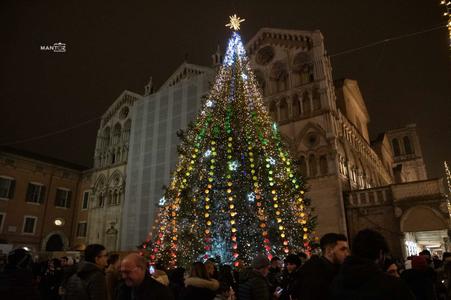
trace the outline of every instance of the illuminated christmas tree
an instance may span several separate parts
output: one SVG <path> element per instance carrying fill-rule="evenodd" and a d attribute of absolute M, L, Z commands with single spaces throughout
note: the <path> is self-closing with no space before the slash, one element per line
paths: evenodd
<path fill-rule="evenodd" d="M 185 266 L 197 260 L 220 256 L 222 262 L 232 263 L 236 266 L 241 262 L 248 264 L 257 253 L 265 253 L 270 258 L 275 255 L 282 256 L 288 253 L 309 250 L 315 221 L 309 201 L 304 196 L 305 184 L 281 139 L 277 126 L 271 119 L 264 105 L 262 95 L 250 66 L 238 31 L 241 19 L 233 16 L 227 25 L 234 30 L 228 44 L 227 52 L 209 95 L 204 99 L 202 109 L 197 118 L 181 136 L 182 142 L 179 148 L 179 160 L 164 196 L 160 201 L 159 212 L 153 229 L 141 247 L 152 263 L 160 261 L 170 266 Z"/>

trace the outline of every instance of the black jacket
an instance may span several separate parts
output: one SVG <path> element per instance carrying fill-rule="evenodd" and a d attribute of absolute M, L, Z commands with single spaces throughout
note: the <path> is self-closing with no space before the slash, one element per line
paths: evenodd
<path fill-rule="evenodd" d="M 425 270 L 414 269 L 410 269 L 404 271 L 401 275 L 401 279 L 405 282 L 412 291 L 415 296 L 417 300 L 435 300 L 437 299 L 436 295 L 434 278 L 430 274 L 427 269 Z M 432 269 L 428 269 L 431 270 L 434 272 Z"/>
<path fill-rule="evenodd" d="M 370 260 L 353 256 L 351 256 L 346 259 L 332 285 L 332 299 L 340 299 L 367 300 L 371 299 L 378 300 L 396 300 L 410 300 L 415 298 L 404 282 L 399 279 L 384 273 L 377 264 Z"/>
<path fill-rule="evenodd" d="M 157 281 L 146 274 L 146 275 L 142 283 L 137 287 L 132 288 L 126 286 L 124 282 L 120 284 L 117 290 L 117 295 L 116 300 L 143 300 L 147 299 L 164 300 L 174 300 L 173 294 L 170 289 Z"/>
<path fill-rule="evenodd" d="M 240 300 L 267 300 L 271 299 L 269 283 L 265 277 L 256 271 L 251 269 L 247 269 L 241 272 L 239 277 L 238 298 Z"/>
<path fill-rule="evenodd" d="M 63 282 L 64 294 L 63 299 L 72 300 L 107 300 L 107 292 L 105 276 L 103 271 L 93 263 L 85 261 L 79 264 L 74 274 L 68 277 L 67 281 Z"/>
<path fill-rule="evenodd" d="M 33 275 L 31 270 L 19 269 L 11 266 L 7 266 L 3 272 L 0 272 L 0 295 L 1 299 L 8 300 L 12 300 L 27 299 L 33 300 L 40 299 L 37 287 L 33 282 Z"/>
<path fill-rule="evenodd" d="M 329 299 L 330 287 L 334 278 L 338 275 L 339 266 L 333 264 L 324 257 L 314 256 L 301 267 L 298 282 L 294 292 L 295 297 L 291 298 L 297 299 L 308 300 L 313 299 L 318 300 Z"/>

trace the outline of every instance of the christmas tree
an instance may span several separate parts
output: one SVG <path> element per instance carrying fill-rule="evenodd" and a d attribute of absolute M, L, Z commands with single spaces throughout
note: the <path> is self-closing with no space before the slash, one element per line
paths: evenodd
<path fill-rule="evenodd" d="M 236 265 L 249 263 L 257 253 L 264 253 L 270 258 L 275 255 L 282 256 L 288 253 L 309 249 L 315 222 L 309 200 L 304 197 L 305 185 L 299 172 L 283 143 L 276 124 L 271 119 L 264 105 L 262 95 L 250 66 L 238 31 L 241 20 L 234 15 L 227 26 L 234 30 L 228 44 L 227 51 L 210 93 L 203 102 L 202 110 L 196 119 L 181 136 L 182 141 L 179 147 L 179 160 L 170 182 L 160 203 L 154 227 L 141 248 L 152 264 L 158 261 L 170 266 L 185 266 L 197 260 L 219 256 L 222 262 Z"/>

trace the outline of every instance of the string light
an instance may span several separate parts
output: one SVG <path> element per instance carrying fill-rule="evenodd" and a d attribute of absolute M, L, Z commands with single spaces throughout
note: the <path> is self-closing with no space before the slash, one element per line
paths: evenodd
<path fill-rule="evenodd" d="M 443 14 L 443 16 L 448 17 L 447 24 L 448 31 L 449 37 L 449 46 L 451 49 L 451 0 L 443 0 L 439 3 L 444 6 L 445 10 Z"/>
<path fill-rule="evenodd" d="M 302 178 L 292 165 L 291 157 L 284 147 L 277 129 L 277 124 L 273 122 L 266 108 L 254 74 L 248 61 L 240 35 L 234 30 L 229 42 L 223 65 L 219 69 L 212 88 L 203 105 L 204 109 L 186 132 L 179 148 L 179 160 L 164 196 L 165 200 L 160 208 L 155 226 L 155 233 L 142 244 L 152 261 L 169 262 L 170 266 L 186 266 L 194 261 L 219 255 L 222 262 L 236 265 L 250 263 L 256 253 L 264 251 L 268 257 L 281 256 L 293 251 L 303 251 L 308 249 L 315 223 L 309 204 L 303 197 L 304 185 Z"/>

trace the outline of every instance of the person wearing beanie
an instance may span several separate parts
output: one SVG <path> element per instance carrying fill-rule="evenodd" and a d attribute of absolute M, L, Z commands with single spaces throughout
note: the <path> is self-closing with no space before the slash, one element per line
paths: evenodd
<path fill-rule="evenodd" d="M 418 300 L 428 299 L 437 299 L 435 291 L 436 290 L 434 278 L 430 275 L 427 257 L 422 255 L 417 256 L 413 256 L 411 260 L 412 262 L 412 268 L 403 272 L 401 275 L 401 279 L 406 283 L 413 293 Z"/>
<path fill-rule="evenodd" d="M 238 299 L 243 300 L 267 300 L 271 299 L 269 281 L 268 283 L 267 276 L 269 271 L 270 263 L 269 259 L 263 254 L 258 254 L 254 259 L 251 264 L 251 268 L 245 270 L 240 274 L 239 279 L 238 295 Z"/>
<path fill-rule="evenodd" d="M 295 293 L 297 289 L 300 284 L 300 271 L 302 264 L 302 260 L 298 255 L 294 254 L 289 254 L 285 260 L 285 269 L 283 272 L 283 277 L 282 281 L 281 288 L 277 289 L 277 293 L 275 295 L 278 299 L 283 300 L 287 300 L 295 298 Z"/>

